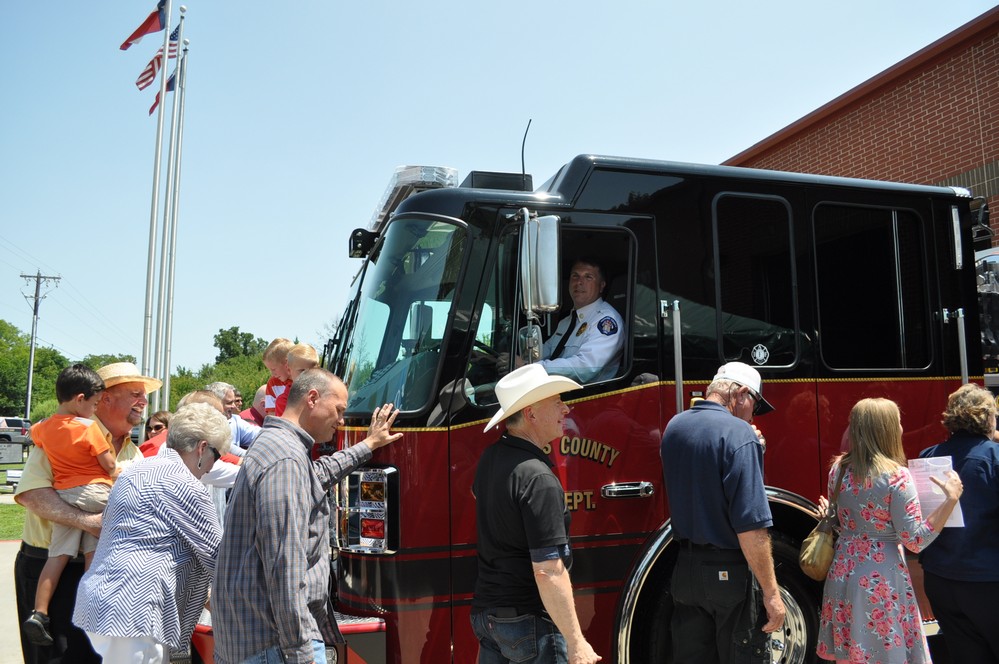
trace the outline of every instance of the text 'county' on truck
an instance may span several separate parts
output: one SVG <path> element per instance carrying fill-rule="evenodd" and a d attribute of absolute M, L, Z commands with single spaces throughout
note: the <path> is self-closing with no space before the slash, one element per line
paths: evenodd
<path fill-rule="evenodd" d="M 351 235 L 351 253 L 364 258 L 336 335 L 324 350 L 324 363 L 351 387 L 343 445 L 363 439 L 374 406 L 393 401 L 402 412 L 395 425 L 405 436 L 352 475 L 340 490 L 340 610 L 378 619 L 378 645 L 352 655 L 351 662 L 475 662 L 477 646 L 468 621 L 476 569 L 475 501 L 470 490 L 478 458 L 497 435 L 482 428 L 498 406 L 493 387 L 517 354 L 528 357 L 534 325 L 546 339 L 571 306 L 565 284 L 574 257 L 597 255 L 607 272 L 605 298 L 624 318 L 624 357 L 615 375 L 571 394 L 566 436 L 552 442 L 549 450 L 572 512 L 573 582 L 578 613 L 587 639 L 606 662 L 639 664 L 669 660 L 670 571 L 675 554 L 659 453 L 662 431 L 670 418 L 704 390 L 720 364 L 739 359 L 760 369 L 768 398 L 779 410 L 758 423 L 766 433 L 765 477 L 774 518 L 772 533 L 777 574 L 788 611 L 784 629 L 775 635 L 775 662 L 813 662 L 821 586 L 803 577 L 796 562 L 800 542 L 814 525 L 810 502 L 823 492 L 830 459 L 843 449 L 849 409 L 860 398 L 883 395 L 899 403 L 909 456 L 946 436 L 939 420 L 948 394 L 968 379 L 983 380 L 978 322 L 977 305 L 970 192 L 959 189 L 632 159 L 578 156 L 536 191 L 521 174 L 472 173 L 461 187 L 442 186 L 404 198 L 406 187 L 453 184 L 453 170 L 400 168 L 391 204 L 370 228 Z"/>

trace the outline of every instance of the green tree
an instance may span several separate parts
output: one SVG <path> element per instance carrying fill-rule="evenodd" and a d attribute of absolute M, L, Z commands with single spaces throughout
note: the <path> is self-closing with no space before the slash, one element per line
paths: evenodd
<path fill-rule="evenodd" d="M 8 322 L 0 320 L 0 415 L 24 415 L 27 378 L 28 354 L 30 339 L 17 328 Z"/>
<path fill-rule="evenodd" d="M 170 403 L 168 409 L 172 412 L 177 411 L 177 402 L 185 395 L 193 391 L 203 389 L 206 383 L 196 375 L 188 371 L 187 373 L 171 377 L 171 388 Z"/>
<path fill-rule="evenodd" d="M 36 346 L 34 362 L 34 370 L 32 382 L 32 406 L 30 418 L 34 422 L 49 416 L 54 413 L 58 405 L 55 390 L 55 384 L 59 374 L 63 369 L 70 365 L 70 361 L 60 353 L 52 348 Z"/>
<path fill-rule="evenodd" d="M 236 325 L 228 329 L 221 329 L 214 337 L 214 346 L 220 350 L 215 364 L 205 364 L 197 372 L 179 365 L 176 372 L 171 378 L 170 410 L 175 411 L 180 398 L 192 391 L 203 389 L 207 384 L 218 381 L 230 383 L 240 391 L 244 399 L 244 407 L 248 407 L 257 388 L 269 379 L 269 373 L 262 361 L 262 354 L 267 345 L 266 341 L 248 332 L 241 332 Z"/>
<path fill-rule="evenodd" d="M 110 364 L 122 362 L 127 362 L 136 363 L 136 358 L 128 354 L 92 354 L 84 357 L 80 362 L 95 370 Z"/>
<path fill-rule="evenodd" d="M 248 407 L 260 385 L 266 384 L 270 375 L 263 363 L 260 353 L 256 355 L 234 358 L 215 367 L 212 373 L 213 380 L 219 380 L 227 382 L 235 386 L 243 394 L 244 408 Z"/>
<path fill-rule="evenodd" d="M 234 358 L 261 354 L 267 345 L 266 341 L 248 332 L 240 332 L 238 326 L 233 326 L 227 330 L 222 328 L 214 337 L 214 346 L 220 351 L 216 358 L 216 363 L 220 364 Z"/>
<path fill-rule="evenodd" d="M 27 376 L 30 359 L 30 335 L 23 333 L 15 326 L 6 321 L 0 320 L 0 415 L 24 415 L 27 390 Z M 55 381 L 60 371 L 68 365 L 69 361 L 59 352 L 51 348 L 36 346 L 32 382 L 32 411 L 30 415 L 33 421 L 50 414 L 48 407 L 41 408 L 37 406 L 55 398 Z"/>

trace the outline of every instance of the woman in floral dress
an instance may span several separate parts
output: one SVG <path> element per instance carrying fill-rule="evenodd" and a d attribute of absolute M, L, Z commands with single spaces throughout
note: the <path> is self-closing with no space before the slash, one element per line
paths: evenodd
<path fill-rule="evenodd" d="M 834 461 L 828 480 L 830 495 L 841 465 L 845 468 L 838 499 L 840 533 L 833 562 L 825 583 L 821 608 L 817 653 L 821 659 L 852 663 L 917 664 L 930 661 L 921 627 L 921 618 L 900 544 L 917 553 L 933 541 L 957 504 L 963 488 L 959 476 L 951 471 L 945 483 L 933 478 L 947 498 L 926 520 L 922 516 L 914 482 L 906 465 L 899 409 L 892 400 L 862 399 L 851 411 L 849 426 L 849 450 Z M 829 504 L 824 497 L 820 499 L 820 509 Z"/>

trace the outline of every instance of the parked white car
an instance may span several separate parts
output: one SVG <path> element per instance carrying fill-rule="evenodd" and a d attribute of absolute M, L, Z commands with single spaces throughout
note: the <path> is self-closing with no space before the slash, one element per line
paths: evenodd
<path fill-rule="evenodd" d="M 19 417 L 6 417 L 0 417 L 0 442 L 12 442 L 27 445 L 31 444 L 30 437 L 30 430 L 31 424 L 30 420 Z"/>

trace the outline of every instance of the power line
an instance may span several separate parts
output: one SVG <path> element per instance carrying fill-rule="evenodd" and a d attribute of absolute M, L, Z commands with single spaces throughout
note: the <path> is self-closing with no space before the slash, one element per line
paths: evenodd
<path fill-rule="evenodd" d="M 35 283 L 34 296 L 31 298 L 27 294 L 24 298 L 29 299 L 33 299 L 33 308 L 32 327 L 30 345 L 25 414 L 25 419 L 30 419 L 31 400 L 34 358 L 36 342 L 38 314 L 40 302 L 45 296 L 41 295 L 41 287 L 42 283 L 54 282 L 57 286 L 61 277 L 55 276 L 43 276 L 39 271 L 34 275 L 27 275 L 22 273 L 20 276 L 27 281 L 34 279 Z"/>
<path fill-rule="evenodd" d="M 94 329 L 92 321 L 98 322 L 103 326 L 100 332 L 105 335 L 110 331 L 115 332 L 130 346 L 139 344 L 134 337 L 122 328 L 119 321 L 111 318 L 88 298 L 85 293 L 75 286 L 72 275 L 65 277 L 60 276 L 66 283 L 61 285 L 69 287 L 72 296 L 66 303 L 59 297 L 54 298 L 54 302 L 71 316 L 87 327 Z M 46 267 L 47 271 L 56 272 L 53 268 L 7 238 L 0 234 L 0 250 L 8 252 L 14 256 L 20 261 L 42 267 Z"/>

